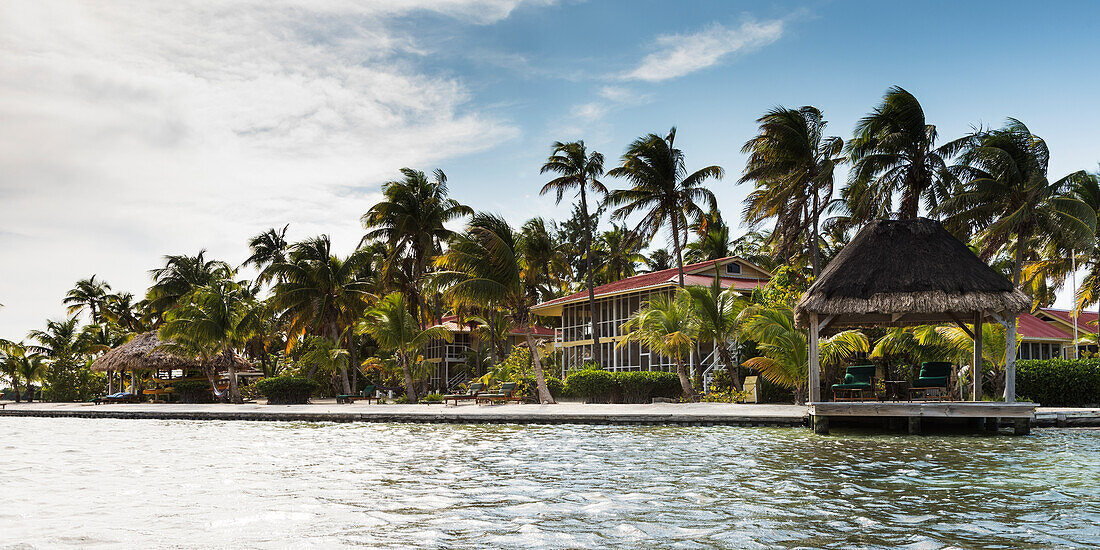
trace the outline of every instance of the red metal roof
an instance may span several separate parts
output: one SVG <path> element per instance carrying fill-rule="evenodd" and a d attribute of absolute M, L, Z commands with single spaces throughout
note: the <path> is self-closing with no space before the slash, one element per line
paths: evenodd
<path fill-rule="evenodd" d="M 1048 339 L 1068 340 L 1072 341 L 1072 335 L 1067 333 L 1059 328 L 1031 314 L 1020 314 L 1018 318 L 1017 330 L 1021 337 L 1029 339 L 1041 340 Z"/>
<path fill-rule="evenodd" d="M 470 332 L 470 327 L 466 324 L 459 324 L 455 315 L 450 315 L 442 318 L 440 325 L 452 332 Z M 532 325 L 532 335 L 542 337 L 553 337 L 555 333 L 554 329 L 538 325 Z M 523 335 L 523 332 L 513 328 L 511 335 Z"/>
<path fill-rule="evenodd" d="M 1077 317 L 1077 321 L 1078 331 L 1085 332 L 1096 334 L 1097 330 L 1097 326 L 1096 321 L 1098 317 L 1097 312 L 1081 311 Z M 1041 312 L 1052 317 L 1056 318 L 1070 326 L 1072 332 L 1073 320 L 1073 315 L 1071 311 L 1067 310 L 1048 308 L 1040 308 Z"/>
<path fill-rule="evenodd" d="M 598 286 L 593 289 L 596 296 L 642 289 L 661 285 L 674 284 L 678 283 L 678 272 L 675 268 L 643 274 Z M 710 260 L 684 266 L 686 285 L 710 285 L 714 277 L 707 275 L 691 275 L 689 271 L 711 266 L 716 262 L 733 259 L 736 257 L 729 257 L 716 260 Z M 748 278 L 722 276 L 719 281 L 723 288 L 735 287 L 739 289 L 751 289 L 766 284 L 767 280 Z M 587 290 L 582 290 L 575 293 L 539 304 L 535 308 L 541 308 L 552 305 L 562 304 L 582 299 L 587 297 Z"/>

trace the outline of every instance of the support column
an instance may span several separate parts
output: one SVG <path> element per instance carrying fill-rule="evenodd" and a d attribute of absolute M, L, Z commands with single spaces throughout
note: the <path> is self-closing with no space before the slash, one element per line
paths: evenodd
<path fill-rule="evenodd" d="M 813 429 L 816 434 L 829 434 L 829 416 L 814 415 L 812 418 Z"/>
<path fill-rule="evenodd" d="M 1016 346 L 1016 316 L 1006 318 L 1006 327 L 1005 390 L 1004 398 L 1006 403 L 1016 403 L 1015 380 L 1015 361 L 1017 349 Z"/>
<path fill-rule="evenodd" d="M 808 389 L 809 401 L 812 403 L 821 401 L 820 388 L 820 368 L 819 345 L 819 321 L 817 313 L 810 313 L 810 321 L 808 345 L 809 356 L 808 373 Z"/>
<path fill-rule="evenodd" d="M 1014 435 L 1026 435 L 1030 434 L 1030 418 L 1014 418 Z"/>
<path fill-rule="evenodd" d="M 919 435 L 921 432 L 921 417 L 917 416 L 907 416 L 908 424 L 908 433 L 914 435 Z"/>
<path fill-rule="evenodd" d="M 108 395 L 115 393 L 113 387 L 114 387 L 113 383 L 114 379 L 112 371 L 109 370 L 106 372 L 108 384 Z"/>
<path fill-rule="evenodd" d="M 981 392 L 982 380 L 982 365 L 983 361 L 982 352 L 982 314 L 980 311 L 975 314 L 974 323 L 974 346 L 971 369 L 972 390 L 971 401 L 980 401 L 982 396 Z"/>

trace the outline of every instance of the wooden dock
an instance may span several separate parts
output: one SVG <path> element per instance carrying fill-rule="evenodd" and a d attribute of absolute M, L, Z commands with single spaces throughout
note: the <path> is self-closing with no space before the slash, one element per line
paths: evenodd
<path fill-rule="evenodd" d="M 858 401 L 854 402 L 817 402 L 809 404 L 809 412 L 815 432 L 828 434 L 830 420 L 903 419 L 909 433 L 921 433 L 923 420 L 950 419 L 988 430 L 998 429 L 1003 418 L 1012 423 L 1014 434 L 1023 435 L 1030 432 L 1031 420 L 1035 417 L 1036 405 L 1032 403 L 1017 403 L 970 401 L 897 401 L 891 402 Z"/>

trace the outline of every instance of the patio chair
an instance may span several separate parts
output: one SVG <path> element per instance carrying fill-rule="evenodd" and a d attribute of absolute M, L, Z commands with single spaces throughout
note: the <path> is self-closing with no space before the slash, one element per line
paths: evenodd
<path fill-rule="evenodd" d="M 521 403 L 525 400 L 524 396 L 515 394 L 519 384 L 512 382 L 507 382 L 502 384 L 500 390 L 495 393 L 485 393 L 479 394 L 476 398 L 477 404 L 488 403 L 514 401 Z"/>
<path fill-rule="evenodd" d="M 927 399 L 943 400 L 947 398 L 953 366 L 951 362 L 924 362 L 921 366 L 918 377 L 914 380 L 909 389 L 911 398 L 916 397 Z"/>
<path fill-rule="evenodd" d="M 835 401 L 858 401 L 864 399 L 863 392 L 872 392 L 877 368 L 873 365 L 848 366 L 842 383 L 831 385 Z"/>
<path fill-rule="evenodd" d="M 368 385 L 363 388 L 362 392 L 355 394 L 337 395 L 337 403 L 352 403 L 358 400 L 366 400 L 369 405 L 371 400 L 379 401 L 379 398 L 375 397 L 374 395 L 376 387 L 373 385 Z"/>
<path fill-rule="evenodd" d="M 460 401 L 472 400 L 476 401 L 478 395 L 484 388 L 486 384 L 479 382 L 472 382 L 468 387 L 465 393 L 443 395 L 443 404 L 446 405 L 448 401 L 454 401 L 454 405 L 457 406 Z"/>
<path fill-rule="evenodd" d="M 96 405 L 101 404 L 136 403 L 140 403 L 140 396 L 126 392 L 117 392 L 117 393 L 95 398 L 91 401 Z"/>

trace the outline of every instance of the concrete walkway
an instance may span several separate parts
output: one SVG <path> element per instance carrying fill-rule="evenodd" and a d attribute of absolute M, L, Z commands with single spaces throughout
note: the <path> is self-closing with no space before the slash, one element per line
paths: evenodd
<path fill-rule="evenodd" d="M 317 400 L 309 405 L 223 404 L 128 404 L 94 405 L 90 403 L 9 403 L 0 412 L 0 416 L 29 416 L 174 419 L 319 421 L 354 422 L 507 423 L 556 424 L 651 424 L 801 426 L 807 425 L 807 408 L 803 406 L 775 404 L 729 404 L 717 403 L 597 404 L 563 403 L 552 405 L 517 404 L 495 405 L 454 405 L 337 404 L 332 400 Z"/>
<path fill-rule="evenodd" d="M 337 404 L 331 399 L 321 399 L 307 405 L 266 405 L 261 402 L 238 405 L 220 404 L 132 404 L 94 405 L 90 403 L 25 403 L 1 402 L 0 416 L 223 420 L 342 422 L 495 423 L 548 424 L 659 424 L 769 426 L 808 426 L 808 410 L 806 406 L 775 404 L 671 403 L 641 404 L 587 404 L 568 402 L 552 405 L 512 404 L 491 406 L 468 404 L 458 405 Z M 1100 408 L 1038 407 L 1031 425 L 1043 427 L 1100 426 Z"/>

